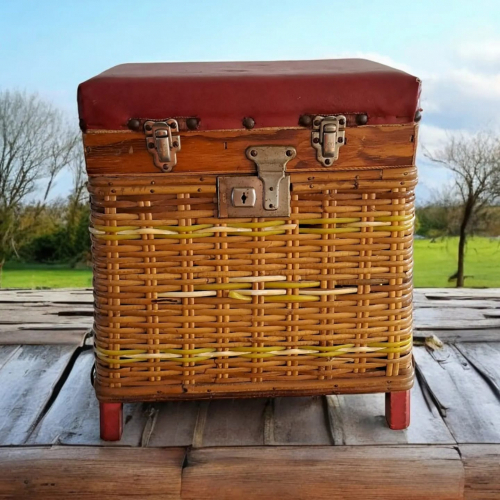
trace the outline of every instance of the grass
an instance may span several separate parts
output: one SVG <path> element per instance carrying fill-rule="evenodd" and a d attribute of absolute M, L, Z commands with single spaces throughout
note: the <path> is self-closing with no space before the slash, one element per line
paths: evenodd
<path fill-rule="evenodd" d="M 83 267 L 71 268 L 67 265 L 28 264 L 12 263 L 6 263 L 3 269 L 0 279 L 0 288 L 51 288 L 92 287 L 92 273 L 89 267 Z"/>
<path fill-rule="evenodd" d="M 0 288 L 49 288 L 92 287 L 92 275 L 90 268 L 79 268 L 73 269 L 63 265 L 23 264 L 13 263 L 7 263 L 2 273 L 0 283 Z M 431 240 L 416 240 L 414 251 L 415 264 L 414 275 L 414 283 L 416 287 L 454 287 L 454 282 L 448 282 L 448 277 L 456 272 L 456 265 L 458 238 L 446 238 L 431 242 Z M 466 279 L 466 287 L 500 287 L 500 241 L 482 237 L 470 238 L 467 244 L 465 274 L 472 277 Z"/>
<path fill-rule="evenodd" d="M 448 282 L 448 278 L 456 272 L 458 245 L 458 237 L 439 239 L 434 242 L 430 240 L 415 240 L 414 253 L 414 287 L 455 287 L 455 282 Z M 500 287 L 500 239 L 493 239 L 482 237 L 468 238 L 465 261 L 465 275 L 470 277 L 465 280 L 466 287 Z"/>

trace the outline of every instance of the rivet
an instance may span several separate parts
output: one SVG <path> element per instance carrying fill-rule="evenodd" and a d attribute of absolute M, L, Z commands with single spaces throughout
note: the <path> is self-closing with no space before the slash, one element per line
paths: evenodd
<path fill-rule="evenodd" d="M 255 121 L 253 118 L 249 117 L 245 117 L 242 123 L 245 128 L 249 129 L 253 129 L 255 125 Z"/>
<path fill-rule="evenodd" d="M 342 125 L 346 124 L 345 123 L 345 119 L 343 118 L 342 118 L 339 120 L 339 124 Z"/>
<path fill-rule="evenodd" d="M 190 130 L 196 130 L 198 127 L 199 120 L 196 118 L 191 117 L 193 118 L 188 118 L 186 121 L 187 128 Z"/>
<path fill-rule="evenodd" d="M 128 121 L 128 128 L 134 131 L 138 131 L 140 128 L 140 120 L 133 118 Z"/>
<path fill-rule="evenodd" d="M 291 150 L 287 150 L 286 153 L 287 156 L 289 157 L 293 156 L 293 151 Z"/>
<path fill-rule="evenodd" d="M 419 122 L 420 121 L 422 117 L 421 111 L 420 109 L 416 111 L 414 119 L 415 122 Z"/>
<path fill-rule="evenodd" d="M 365 125 L 368 121 L 368 116 L 365 114 L 360 114 L 356 115 L 356 123 L 359 125 Z"/>
<path fill-rule="evenodd" d="M 147 131 L 151 131 L 152 130 L 152 126 L 148 124 L 148 125 L 145 126 L 145 128 Z"/>
<path fill-rule="evenodd" d="M 324 163 L 326 164 L 324 165 L 330 165 L 331 161 L 330 159 L 325 159 Z"/>
<path fill-rule="evenodd" d="M 251 151 L 250 153 L 252 157 L 258 156 L 256 155 L 258 154 L 256 150 L 251 150 Z"/>
<path fill-rule="evenodd" d="M 86 153 L 89 154 L 91 151 L 91 146 L 90 148 L 89 146 L 85 148 Z"/>
<path fill-rule="evenodd" d="M 321 124 L 321 120 L 317 119 L 319 120 L 315 120 L 314 123 L 315 126 L 319 126 Z"/>
<path fill-rule="evenodd" d="M 173 147 L 176 148 L 178 147 L 178 142 L 176 141 L 173 142 Z"/>
<path fill-rule="evenodd" d="M 338 139 L 338 143 L 343 143 L 344 141 L 343 137 L 339 137 Z"/>
<path fill-rule="evenodd" d="M 299 125 L 306 127 L 309 127 L 312 123 L 312 119 L 311 115 L 306 114 L 299 116 Z"/>
<path fill-rule="evenodd" d="M 320 139 L 316 137 L 314 138 L 313 139 L 313 143 L 317 144 L 321 141 L 318 140 Z"/>
<path fill-rule="evenodd" d="M 152 142 L 151 142 L 149 143 L 148 144 L 148 148 L 153 149 L 155 146 L 156 145 Z"/>

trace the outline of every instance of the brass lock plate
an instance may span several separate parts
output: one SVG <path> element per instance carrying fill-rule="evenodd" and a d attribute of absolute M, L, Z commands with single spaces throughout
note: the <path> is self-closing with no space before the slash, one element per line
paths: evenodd
<path fill-rule="evenodd" d="M 258 175 L 217 177 L 218 201 L 218 213 L 220 218 L 233 217 L 288 217 L 290 213 L 290 179 L 285 170 L 286 164 L 296 156 L 296 149 L 290 146 L 251 146 L 246 151 L 246 157 L 255 162 Z"/>
<path fill-rule="evenodd" d="M 331 166 L 339 157 L 339 148 L 345 144 L 346 117 L 341 114 L 336 116 L 316 116 L 313 121 L 313 128 L 311 136 L 312 146 L 317 150 L 317 160 L 325 167 Z"/>

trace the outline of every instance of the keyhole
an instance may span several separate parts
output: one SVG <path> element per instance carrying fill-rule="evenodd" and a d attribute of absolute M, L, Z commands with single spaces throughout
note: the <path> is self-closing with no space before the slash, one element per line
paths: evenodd
<path fill-rule="evenodd" d="M 246 194 L 247 193 L 243 193 L 241 197 L 241 199 L 244 205 L 246 203 L 246 199 L 248 198 Z"/>

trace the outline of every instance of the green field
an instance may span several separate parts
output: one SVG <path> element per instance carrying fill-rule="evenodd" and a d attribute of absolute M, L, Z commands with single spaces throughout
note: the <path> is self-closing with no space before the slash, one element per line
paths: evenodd
<path fill-rule="evenodd" d="M 61 265 L 21 264 L 7 263 L 1 275 L 0 288 L 25 288 L 92 287 L 92 276 L 89 268 L 80 268 L 72 269 L 67 266 Z M 448 282 L 448 278 L 456 271 L 456 261 L 458 238 L 446 238 L 431 242 L 431 240 L 415 240 L 415 261 L 414 282 L 416 287 L 447 287 L 454 286 L 453 282 Z M 465 274 L 471 277 L 466 279 L 466 287 L 500 287 L 500 239 L 495 240 L 487 238 L 470 238 L 467 246 Z"/>

